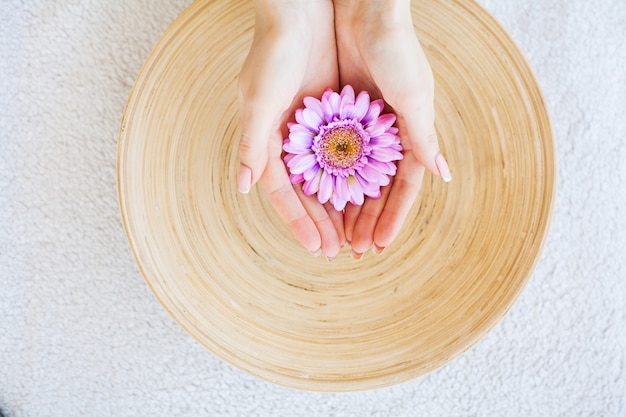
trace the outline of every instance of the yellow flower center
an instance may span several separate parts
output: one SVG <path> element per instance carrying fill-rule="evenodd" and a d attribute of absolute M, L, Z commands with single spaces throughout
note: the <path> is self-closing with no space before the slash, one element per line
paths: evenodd
<path fill-rule="evenodd" d="M 351 167 L 360 159 L 362 152 L 362 138 L 354 127 L 347 126 L 343 126 L 334 128 L 326 132 L 320 142 L 319 150 L 322 156 L 328 165 L 337 168 L 347 168 Z"/>

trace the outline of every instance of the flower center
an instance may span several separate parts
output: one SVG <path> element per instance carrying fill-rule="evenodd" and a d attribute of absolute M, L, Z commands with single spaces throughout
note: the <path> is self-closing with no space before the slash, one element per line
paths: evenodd
<path fill-rule="evenodd" d="M 319 152 L 327 165 L 335 168 L 339 168 L 343 169 L 352 167 L 362 157 L 363 140 L 357 129 L 351 126 L 338 126 L 325 131 L 319 143 Z"/>

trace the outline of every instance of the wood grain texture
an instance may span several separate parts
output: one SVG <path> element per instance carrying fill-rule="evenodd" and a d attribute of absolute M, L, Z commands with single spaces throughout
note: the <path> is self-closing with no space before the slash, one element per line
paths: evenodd
<path fill-rule="evenodd" d="M 479 341 L 508 311 L 522 291 L 540 254 L 551 216 L 555 183 L 555 161 L 549 118 L 536 80 L 518 48 L 498 23 L 477 4 L 469 0 L 414 2 L 412 10 L 416 30 L 435 74 L 437 130 L 454 178 L 448 185 L 426 173 L 423 189 L 395 243 L 379 256 L 368 254 L 359 262 L 349 258 L 347 248 L 333 263 L 313 257 L 298 245 L 257 187 L 245 196 L 236 191 L 238 122 L 237 103 L 237 77 L 253 38 L 254 14 L 249 1 L 197 0 L 171 25 L 149 56 L 136 81 L 122 119 L 118 149 L 118 183 L 121 214 L 131 246 L 142 273 L 157 299 L 178 323 L 201 344 L 227 362 L 267 381 L 298 389 L 321 391 L 351 391 L 377 388 L 403 382 L 445 365 Z"/>

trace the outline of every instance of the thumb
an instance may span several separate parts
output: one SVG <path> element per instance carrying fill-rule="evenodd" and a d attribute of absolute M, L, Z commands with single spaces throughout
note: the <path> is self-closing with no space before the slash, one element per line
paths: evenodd
<path fill-rule="evenodd" d="M 271 134 L 271 125 L 260 111 L 251 111 L 252 109 L 243 107 L 242 110 L 242 115 L 240 123 L 242 133 L 239 142 L 239 157 L 238 190 L 242 193 L 248 193 L 250 189 L 261 177 L 266 167 L 268 160 L 268 147 Z"/>
<path fill-rule="evenodd" d="M 441 176 L 445 182 L 451 181 L 451 173 L 445 157 L 441 154 L 438 142 L 438 138 L 433 119 L 424 114 L 420 113 L 414 117 L 405 117 L 405 121 L 413 152 L 417 160 L 428 170 L 433 174 Z"/>

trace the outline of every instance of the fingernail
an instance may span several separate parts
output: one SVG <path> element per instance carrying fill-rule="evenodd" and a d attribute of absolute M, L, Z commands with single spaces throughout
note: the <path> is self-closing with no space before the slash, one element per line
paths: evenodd
<path fill-rule="evenodd" d="M 350 254 L 351 257 L 356 260 L 360 260 L 362 258 L 363 254 L 364 253 L 359 253 L 352 250 Z"/>
<path fill-rule="evenodd" d="M 251 169 L 244 165 L 241 165 L 240 168 L 238 178 L 238 188 L 239 192 L 246 194 L 250 191 L 250 187 L 252 178 L 252 174 Z"/>
<path fill-rule="evenodd" d="M 321 248 L 314 252 L 311 252 L 311 254 L 315 257 L 319 257 L 322 253 L 322 249 Z"/>
<path fill-rule="evenodd" d="M 451 175 L 448 164 L 442 154 L 440 152 L 435 159 L 435 163 L 438 169 L 441 176 L 445 182 L 450 182 L 452 178 L 451 179 Z"/>
<path fill-rule="evenodd" d="M 385 249 L 385 247 L 380 247 L 377 245 L 375 243 L 372 249 L 373 253 L 379 255 L 383 253 Z"/>
<path fill-rule="evenodd" d="M 336 257 L 337 256 L 332 257 L 328 257 L 327 255 L 327 258 L 328 262 L 332 262 Z"/>

